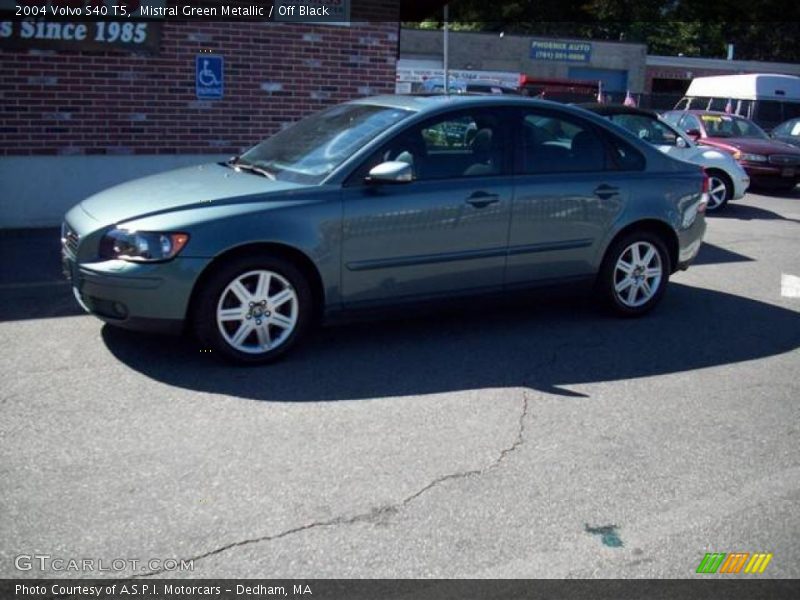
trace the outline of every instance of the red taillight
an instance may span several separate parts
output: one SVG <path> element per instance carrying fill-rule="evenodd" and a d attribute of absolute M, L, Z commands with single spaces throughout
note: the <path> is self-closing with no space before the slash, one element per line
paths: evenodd
<path fill-rule="evenodd" d="M 707 206 L 709 196 L 710 184 L 710 179 L 705 169 L 701 169 L 703 176 L 701 191 L 701 200 L 698 206 L 698 213 L 705 213 Z"/>

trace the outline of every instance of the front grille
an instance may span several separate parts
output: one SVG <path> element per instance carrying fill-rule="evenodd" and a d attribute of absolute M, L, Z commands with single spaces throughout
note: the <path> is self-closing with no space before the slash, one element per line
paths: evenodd
<path fill-rule="evenodd" d="M 800 156 L 792 155 L 776 155 L 778 154 L 769 156 L 769 162 L 773 164 L 785 166 L 793 166 L 800 165 Z"/>
<path fill-rule="evenodd" d="M 70 227 L 68 223 L 64 222 L 62 225 L 62 233 L 61 238 L 62 246 L 73 256 L 77 255 L 77 250 L 80 239 L 77 233 Z"/>

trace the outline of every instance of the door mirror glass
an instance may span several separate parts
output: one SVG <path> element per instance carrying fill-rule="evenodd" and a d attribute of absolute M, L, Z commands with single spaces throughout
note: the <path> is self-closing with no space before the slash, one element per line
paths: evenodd
<path fill-rule="evenodd" d="M 683 149 L 688 147 L 688 145 L 685 139 L 681 137 L 677 137 L 676 140 L 675 144 L 677 148 L 679 148 Z"/>
<path fill-rule="evenodd" d="M 372 183 L 407 183 L 413 181 L 413 170 L 411 164 L 401 161 L 387 161 L 377 165 L 370 170 L 366 181 Z"/>

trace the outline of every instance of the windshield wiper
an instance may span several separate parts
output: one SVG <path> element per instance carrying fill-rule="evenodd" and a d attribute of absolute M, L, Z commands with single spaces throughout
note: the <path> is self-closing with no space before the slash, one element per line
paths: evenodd
<path fill-rule="evenodd" d="M 229 165 L 236 170 L 244 170 L 261 175 L 273 181 L 276 181 L 276 175 L 264 168 L 254 164 L 243 161 L 238 157 L 236 157 L 227 162 Z"/>

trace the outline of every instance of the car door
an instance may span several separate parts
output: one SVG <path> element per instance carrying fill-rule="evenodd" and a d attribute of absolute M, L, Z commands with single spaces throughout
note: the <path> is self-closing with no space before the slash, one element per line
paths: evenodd
<path fill-rule="evenodd" d="M 498 288 L 502 286 L 512 195 L 510 124 L 507 108 L 477 108 L 449 112 L 410 126 L 378 151 L 357 170 L 345 185 L 343 195 L 342 290 L 345 307 Z M 414 177 L 411 182 L 373 184 L 364 180 L 371 167 L 388 160 L 406 161 L 412 166 Z"/>
<path fill-rule="evenodd" d="M 506 274 L 506 282 L 509 287 L 585 276 L 593 273 L 595 256 L 615 218 L 621 211 L 629 194 L 628 174 L 618 164 L 629 164 L 631 169 L 642 168 L 644 160 L 638 152 L 620 140 L 614 145 L 595 125 L 576 117 L 547 109 L 527 108 L 518 112 L 515 170 L 515 186 Z M 621 152 L 621 163 L 611 152 Z"/>

